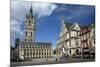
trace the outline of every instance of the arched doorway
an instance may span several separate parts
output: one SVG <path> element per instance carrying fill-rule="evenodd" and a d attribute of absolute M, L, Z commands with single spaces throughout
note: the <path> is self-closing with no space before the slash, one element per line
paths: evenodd
<path fill-rule="evenodd" d="M 79 49 L 76 49 L 76 56 L 80 54 L 79 51 Z"/>
<path fill-rule="evenodd" d="M 71 57 L 71 50 L 69 52 Z"/>

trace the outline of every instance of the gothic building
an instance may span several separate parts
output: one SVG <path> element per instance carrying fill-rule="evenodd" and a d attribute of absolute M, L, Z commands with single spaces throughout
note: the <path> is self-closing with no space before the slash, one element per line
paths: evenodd
<path fill-rule="evenodd" d="M 86 26 L 85 26 L 81 28 L 80 34 L 80 38 L 82 50 L 82 55 L 85 59 L 85 57 L 89 57 L 89 49 L 91 44 L 90 35 L 90 31 L 91 31 L 90 27 Z"/>
<path fill-rule="evenodd" d="M 80 38 L 82 51 L 82 55 L 84 58 L 91 57 L 95 57 L 95 26 L 93 22 L 91 25 L 85 26 L 81 28 L 80 33 Z"/>
<path fill-rule="evenodd" d="M 57 41 L 56 53 L 58 57 L 60 57 L 64 55 L 65 54 L 67 56 L 73 57 L 74 56 L 79 56 L 81 51 L 80 46 L 80 38 L 79 40 L 80 27 L 78 23 L 74 23 L 74 24 L 63 21 L 65 20 L 63 18 L 61 24 L 62 22 L 61 27 L 60 35 Z M 64 50 L 62 53 L 61 48 L 65 49 Z"/>
<path fill-rule="evenodd" d="M 24 24 L 24 38 L 20 43 L 19 47 L 17 47 L 16 52 L 18 56 L 19 59 L 22 60 L 33 60 L 39 58 L 51 58 L 52 56 L 52 44 L 51 43 L 41 42 L 36 42 L 35 39 L 35 29 L 36 31 L 35 26 L 36 26 L 35 23 L 35 19 L 32 13 L 33 13 L 32 9 L 32 5 L 29 11 L 30 12 L 26 14 L 26 16 Z"/>
<path fill-rule="evenodd" d="M 32 42 L 30 41 L 35 42 L 35 18 L 32 13 L 32 5 L 31 7 L 28 14 L 26 14 L 26 18 L 24 19 L 26 19 L 24 25 L 24 41 L 27 41 L 30 42 L 28 41 Z"/>

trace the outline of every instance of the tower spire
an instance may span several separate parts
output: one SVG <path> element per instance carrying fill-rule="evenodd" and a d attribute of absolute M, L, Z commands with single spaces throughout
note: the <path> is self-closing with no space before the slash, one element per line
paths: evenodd
<path fill-rule="evenodd" d="M 31 3 L 30 12 L 32 12 L 32 1 Z"/>
<path fill-rule="evenodd" d="M 65 23 L 63 15 L 61 18 L 61 30 L 62 32 L 65 27 Z"/>
<path fill-rule="evenodd" d="M 61 20 L 61 24 L 64 24 L 64 17 L 62 15 Z"/>
<path fill-rule="evenodd" d="M 33 17 L 33 13 L 32 6 L 32 1 L 31 4 L 29 12 L 29 14 L 32 18 Z"/>
<path fill-rule="evenodd" d="M 32 6 L 32 4 L 31 4 L 28 14 L 26 14 L 26 20 L 24 28 L 24 40 L 27 41 L 33 41 L 34 43 L 35 39 L 35 23 L 33 15 Z"/>

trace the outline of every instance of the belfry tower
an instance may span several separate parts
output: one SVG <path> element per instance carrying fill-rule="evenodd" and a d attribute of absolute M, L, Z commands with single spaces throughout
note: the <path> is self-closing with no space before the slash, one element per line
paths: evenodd
<path fill-rule="evenodd" d="M 31 42 L 29 41 L 35 42 L 35 20 L 33 15 L 32 4 L 29 11 L 30 12 L 26 14 L 26 17 L 24 25 L 24 41 L 28 41 Z"/>

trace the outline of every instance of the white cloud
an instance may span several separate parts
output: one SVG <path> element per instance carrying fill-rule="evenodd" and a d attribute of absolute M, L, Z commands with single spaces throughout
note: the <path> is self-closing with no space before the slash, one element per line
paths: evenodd
<path fill-rule="evenodd" d="M 30 5 L 31 7 L 31 2 L 19 1 L 11 1 L 11 23 L 10 21 L 11 28 L 10 26 L 11 34 L 11 45 L 15 46 L 14 45 L 14 39 L 17 37 L 22 37 L 23 36 L 23 32 L 22 27 L 23 23 L 25 20 L 25 16 L 28 11 L 29 13 Z M 36 15 L 38 19 L 39 18 L 44 16 L 48 16 L 52 14 L 52 13 L 57 7 L 55 4 L 49 3 L 33 2 L 32 3 L 33 15 Z"/>
<path fill-rule="evenodd" d="M 11 1 L 11 18 L 13 18 L 19 21 L 23 21 L 27 12 L 28 12 L 29 8 L 25 8 L 29 5 L 27 3 L 25 4 L 21 1 L 22 2 L 18 1 Z"/>
<path fill-rule="evenodd" d="M 11 41 L 11 45 L 14 46 L 15 40 L 17 37 L 21 39 L 23 35 L 23 30 L 21 28 L 21 23 L 20 23 L 16 20 L 15 19 L 11 19 L 10 27 L 11 25 L 10 30 L 10 35 Z"/>
<path fill-rule="evenodd" d="M 20 19 L 24 20 L 26 14 L 29 10 L 31 5 L 31 2 L 19 1 L 11 1 L 11 17 L 13 17 L 19 20 L 22 20 Z M 50 3 L 46 3 L 42 2 L 44 3 L 40 2 L 32 2 L 33 12 L 33 14 L 38 16 L 38 18 L 42 17 L 43 16 L 47 16 L 51 15 L 53 11 L 57 8 L 57 5 Z"/>
<path fill-rule="evenodd" d="M 39 18 L 43 16 L 48 16 L 52 14 L 52 12 L 58 7 L 54 4 L 50 3 L 39 3 L 37 2 L 32 4 L 33 9 L 33 13 L 37 15 L 38 17 Z"/>
<path fill-rule="evenodd" d="M 15 19 L 11 19 L 11 24 L 10 22 L 11 27 L 10 28 L 12 33 L 14 33 L 22 35 L 23 34 L 21 28 L 21 23 L 20 23 L 16 20 Z"/>

